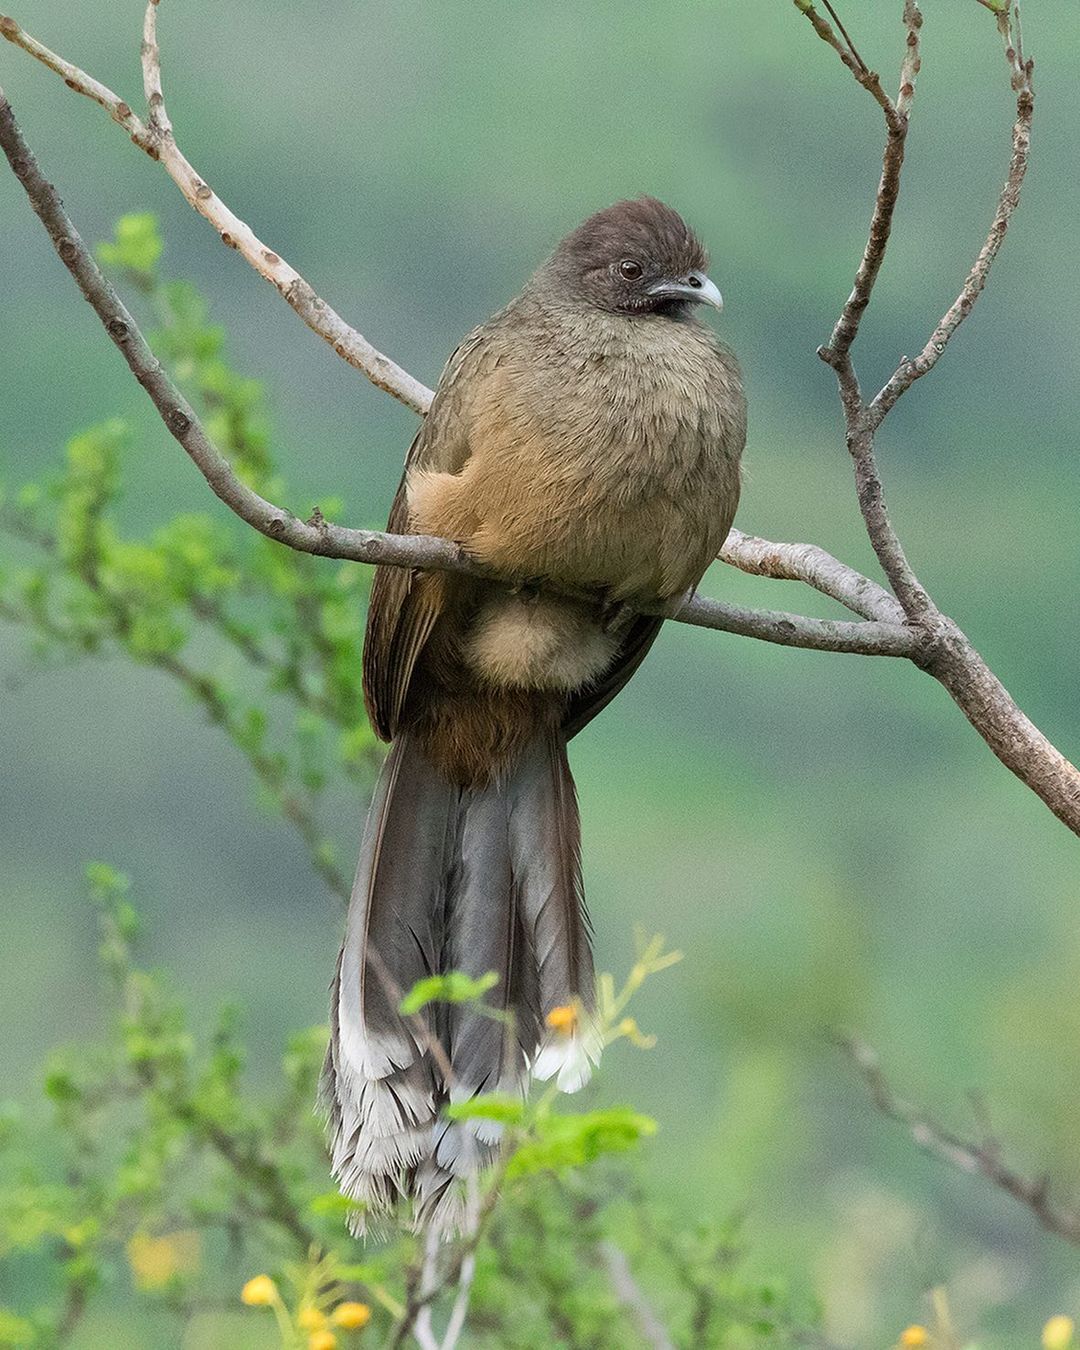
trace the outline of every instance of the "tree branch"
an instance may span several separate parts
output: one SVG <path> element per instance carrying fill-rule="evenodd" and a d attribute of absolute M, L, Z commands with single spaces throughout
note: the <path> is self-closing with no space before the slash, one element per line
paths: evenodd
<path fill-rule="evenodd" d="M 625 1253 L 612 1242 L 605 1240 L 596 1245 L 597 1256 L 606 1271 L 612 1289 L 618 1301 L 632 1316 L 644 1344 L 654 1350 L 674 1350 L 674 1344 L 645 1294 L 635 1280 Z"/>
<path fill-rule="evenodd" d="M 914 79 L 918 64 L 918 35 L 922 19 L 915 0 L 906 0 L 905 15 L 910 42 L 906 51 L 901 80 L 905 110 L 902 114 L 890 99 L 884 102 L 887 137 L 880 180 L 863 255 L 858 268 L 851 293 L 843 308 L 827 345 L 818 352 L 820 356 L 841 373 L 845 370 L 847 354 L 856 337 L 863 312 L 868 305 L 877 276 L 883 263 L 898 194 L 905 151 L 909 109 L 914 93 Z"/>
<path fill-rule="evenodd" d="M 0 90 L 0 144 L 60 256 L 173 435 L 199 469 L 217 496 L 237 515 L 265 535 L 304 553 L 353 561 L 453 571 L 510 584 L 524 579 L 504 577 L 475 562 L 453 541 L 427 536 L 404 536 L 347 528 L 325 521 L 319 513 L 306 522 L 264 498 L 241 480 L 205 431 L 194 409 L 177 389 L 153 353 L 131 315 L 101 271 L 67 215 L 54 188 L 44 178 L 15 121 L 9 104 Z M 914 656 L 921 641 L 919 633 L 895 623 L 821 620 L 777 611 L 760 611 L 694 596 L 675 616 L 679 621 L 787 645 L 871 655 Z M 597 600 L 587 591 L 563 590 L 574 598 Z"/>
<path fill-rule="evenodd" d="M 683 622 L 801 648 L 908 657 L 940 681 L 999 759 L 1029 786 L 1071 830 L 1080 834 L 1080 774 L 1024 715 L 957 626 L 939 611 L 915 575 L 888 515 L 874 449 L 874 433 L 886 411 L 865 403 L 849 353 L 883 260 L 895 204 L 908 119 L 918 67 L 921 17 L 916 0 L 905 0 L 906 43 L 897 100 L 890 100 L 843 32 L 842 40 L 807 0 L 794 2 L 884 110 L 887 134 L 882 173 L 868 237 L 851 293 L 822 355 L 836 370 L 861 514 L 898 605 L 880 587 L 812 545 L 775 544 L 733 532 L 721 555 L 725 562 L 757 574 L 805 581 L 864 617 L 865 622 L 834 621 L 740 607 L 695 596 L 675 617 Z M 255 529 L 299 551 L 354 561 L 460 572 L 511 585 L 528 579 L 499 577 L 472 561 L 452 540 L 345 529 L 315 514 L 306 523 L 258 495 L 240 481 L 156 361 L 131 318 L 100 273 L 29 153 L 5 102 L 1 110 L 6 152 L 60 254 L 174 435 L 225 504 Z M 146 127 L 115 94 L 29 37 L 13 20 L 0 17 L 0 33 L 63 76 L 69 85 L 104 106 L 146 152 L 161 160 L 194 206 L 220 227 L 235 223 L 237 233 L 223 232 L 321 335 L 376 382 L 421 412 L 431 393 L 381 356 L 314 294 L 301 277 L 263 246 L 195 174 L 176 146 L 162 95 L 153 0 L 144 23 L 143 65 L 151 122 Z M 979 0 L 995 13 L 1002 34 L 1023 124 L 994 228 L 953 313 L 944 318 L 950 336 L 981 289 L 1004 234 L 1026 166 L 1031 104 L 1031 62 L 1024 57 L 1009 4 Z M 345 350 L 334 338 L 337 324 L 346 330 Z M 563 589 L 562 594 L 593 601 L 589 593 Z"/>
<path fill-rule="evenodd" d="M 165 110 L 161 90 L 159 54 L 156 37 L 156 0 L 150 0 L 144 25 L 143 62 L 150 108 L 149 125 L 143 123 L 117 94 L 27 34 L 13 18 L 0 15 L 0 34 L 61 76 L 69 88 L 94 100 L 127 130 L 133 142 L 154 159 L 160 161 L 192 207 L 212 224 L 224 244 L 237 250 L 253 268 L 280 292 L 297 314 L 345 360 L 363 373 L 371 382 L 418 412 L 425 412 L 433 393 L 373 346 L 328 305 L 296 270 L 269 248 L 224 203 L 190 164 L 177 145 Z"/>
<path fill-rule="evenodd" d="M 1042 1227 L 1076 1245 L 1080 1245 L 1080 1212 L 1060 1208 L 1050 1200 L 1048 1177 L 1027 1178 L 1003 1161 L 999 1142 L 989 1135 L 978 1141 L 967 1140 L 942 1126 L 917 1108 L 897 1097 L 880 1067 L 876 1053 L 868 1044 L 855 1037 L 839 1037 L 837 1041 L 861 1075 L 877 1109 L 890 1119 L 904 1126 L 919 1147 L 965 1173 L 981 1175 L 1030 1210 Z"/>
<path fill-rule="evenodd" d="M 881 106 L 887 118 L 896 114 L 895 107 L 882 87 L 879 75 L 869 69 L 858 54 L 830 4 L 826 6 L 840 30 L 842 40 L 826 20 L 821 17 L 810 0 L 794 0 L 796 8 L 805 15 L 820 38 L 833 48 L 859 84 L 863 86 Z"/>
<path fill-rule="evenodd" d="M 1008 176 L 986 242 L 960 294 L 916 362 L 904 362 L 871 405 L 864 402 L 849 351 L 884 255 L 898 190 L 903 141 L 918 67 L 921 17 L 915 0 L 905 0 L 904 19 L 908 32 L 897 107 L 904 114 L 899 128 L 889 119 L 882 174 L 866 246 L 854 287 L 827 346 L 818 352 L 836 371 L 860 509 L 870 540 L 909 622 L 931 635 L 930 655 L 917 658 L 920 665 L 940 681 L 999 760 L 1026 783 L 1074 833 L 1080 834 L 1080 773 L 1026 717 L 957 625 L 940 611 L 914 572 L 889 517 L 874 447 L 874 433 L 891 407 L 916 378 L 933 367 L 958 324 L 966 317 L 985 283 L 1019 198 L 1029 152 L 1033 96 L 1031 81 L 1033 63 L 1023 55 L 1015 12 L 1007 1 L 986 4 L 994 13 L 1004 42 L 1012 87 L 1017 94 L 1017 117 Z"/>
<path fill-rule="evenodd" d="M 905 618 L 901 605 L 884 588 L 846 565 L 816 545 L 796 543 L 776 543 L 732 529 L 719 555 L 720 560 L 749 574 L 805 583 L 867 619 L 894 624 L 904 624 Z"/>
<path fill-rule="evenodd" d="M 1017 92 L 1017 113 L 1012 132 L 1012 152 L 1007 175 L 987 237 L 956 299 L 943 316 L 915 360 L 902 359 L 896 370 L 870 404 L 872 425 L 877 426 L 911 385 L 934 367 L 956 330 L 972 310 L 988 279 L 989 273 L 1003 242 L 1012 216 L 1018 204 L 1029 160 L 1031 129 L 1034 106 L 1032 84 L 1033 62 L 1023 57 L 1018 36 L 1013 44 L 1008 12 L 995 10 L 1005 40 L 1014 88 Z"/>

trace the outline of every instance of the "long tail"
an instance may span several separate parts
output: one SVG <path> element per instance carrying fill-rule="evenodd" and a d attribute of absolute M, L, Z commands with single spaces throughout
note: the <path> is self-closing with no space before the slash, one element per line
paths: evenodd
<path fill-rule="evenodd" d="M 359 1203 L 353 1227 L 362 1232 L 367 1218 L 388 1212 L 403 1196 L 415 1198 L 417 1219 L 453 1226 L 462 1195 L 455 1181 L 491 1160 L 499 1128 L 479 1120 L 455 1124 L 439 1118 L 442 1105 L 484 1092 L 520 1091 L 529 1070 L 571 1092 L 587 1080 L 594 1051 L 586 1025 L 570 1031 L 549 1031 L 546 1016 L 557 1006 L 592 1007 L 593 969 L 580 875 L 578 810 L 563 737 L 553 729 L 533 739 L 513 769 L 500 780 L 482 788 L 457 788 L 437 773 L 408 732 L 395 742 L 385 762 L 369 812 L 343 942 L 331 991 L 331 1039 L 320 1088 L 329 1113 L 333 1168 L 343 1192 Z M 497 973 L 499 981 L 485 998 L 496 1018 L 471 1005 L 438 1004 L 409 1019 L 398 1011 L 401 998 L 420 978 L 450 970 Z"/>

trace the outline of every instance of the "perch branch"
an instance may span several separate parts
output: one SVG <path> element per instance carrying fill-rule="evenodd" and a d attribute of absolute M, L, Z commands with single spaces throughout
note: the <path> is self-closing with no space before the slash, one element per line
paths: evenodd
<path fill-rule="evenodd" d="M 850 610 L 869 620 L 903 624 L 903 610 L 894 597 L 878 584 L 849 567 L 816 545 L 796 543 L 777 543 L 749 535 L 733 527 L 719 555 L 720 560 L 747 573 L 776 579 L 802 582 L 836 600 Z"/>
<path fill-rule="evenodd" d="M 60 256 L 173 435 L 199 469 L 217 496 L 237 515 L 264 534 L 299 551 L 345 560 L 460 572 L 497 581 L 514 582 L 476 563 L 452 540 L 423 536 L 401 536 L 337 526 L 317 516 L 306 522 L 263 498 L 241 480 L 205 431 L 193 408 L 176 388 L 152 352 L 135 321 L 101 271 L 64 210 L 55 189 L 44 178 L 15 121 L 10 106 L 0 92 L 0 143 Z M 919 632 L 894 623 L 821 620 L 777 611 L 761 611 L 694 596 L 675 617 L 681 622 L 760 638 L 783 645 L 872 655 L 915 656 L 921 640 Z M 588 592 L 563 591 L 577 598 L 594 599 Z"/>
<path fill-rule="evenodd" d="M 806 581 L 864 617 L 867 622 L 834 621 L 740 607 L 695 597 L 675 616 L 680 621 L 792 646 L 875 655 L 906 656 L 940 681 L 999 759 L 1043 800 L 1070 829 L 1080 834 L 1080 774 L 1024 715 L 957 626 L 938 610 L 915 576 L 889 519 L 872 440 L 880 420 L 862 398 L 849 351 L 880 265 L 893 205 L 876 200 L 870 233 L 852 293 L 837 323 L 839 351 L 828 349 L 839 383 L 860 508 L 871 541 L 900 606 L 895 606 L 875 584 L 810 545 L 772 544 L 734 532 L 722 555 L 725 562 L 759 574 Z M 346 529 L 326 522 L 318 512 L 307 523 L 262 498 L 241 483 L 161 369 L 128 314 L 102 277 L 34 164 L 7 108 L 9 155 L 55 245 L 174 435 L 224 502 L 251 526 L 299 551 L 371 563 L 456 571 L 514 584 L 481 568 L 449 540 Z M 106 107 L 148 153 L 163 160 L 183 188 L 189 170 L 196 187 L 205 187 L 176 150 L 164 110 L 154 19 L 151 14 L 144 29 L 144 74 L 155 129 L 146 128 L 113 93 L 30 38 L 12 20 L 0 18 L 0 33 L 60 73 L 70 85 Z M 887 196 L 899 170 L 895 146 L 904 137 L 919 64 L 919 11 L 915 0 L 905 0 L 906 43 L 896 104 L 882 93 L 879 81 L 805 0 L 795 2 L 884 109 L 888 132 L 882 174 Z M 1030 108 L 1030 64 L 1023 56 L 1008 8 L 988 4 L 998 19 L 1018 99 Z M 219 200 L 207 189 L 191 202 L 209 218 L 222 219 Z M 407 376 L 415 398 L 390 390 L 420 411 L 427 406 L 431 392 Z M 282 290 L 296 309 L 305 284 Z M 313 310 L 343 322 L 316 296 Z M 357 361 L 368 376 L 385 385 L 377 372 Z M 1026 137 L 1016 153 L 1026 162 Z M 994 257 L 988 256 L 981 272 L 982 282 Z M 320 320 L 311 326 L 327 337 Z"/>
<path fill-rule="evenodd" d="M 875 1107 L 884 1115 L 905 1127 L 920 1148 L 966 1173 L 981 1175 L 1030 1210 L 1044 1229 L 1080 1246 L 1080 1212 L 1060 1208 L 1051 1201 L 1048 1177 L 1028 1178 L 1002 1160 L 1000 1143 L 990 1135 L 976 1141 L 967 1140 L 947 1129 L 918 1109 L 895 1095 L 872 1048 L 857 1037 L 840 1037 L 837 1041 L 861 1075 Z"/>

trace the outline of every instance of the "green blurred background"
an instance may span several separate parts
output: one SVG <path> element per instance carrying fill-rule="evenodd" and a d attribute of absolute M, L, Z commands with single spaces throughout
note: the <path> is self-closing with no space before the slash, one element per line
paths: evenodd
<path fill-rule="evenodd" d="M 945 1169 L 878 1115 L 824 1032 L 843 1025 L 875 1044 L 899 1090 L 967 1130 L 976 1089 L 1021 1166 L 1053 1175 L 1063 1197 L 1080 1189 L 1080 947 L 1075 840 L 991 755 L 938 686 L 901 662 L 799 652 L 671 625 L 637 679 L 574 746 L 585 828 L 587 883 L 602 968 L 626 968 L 634 920 L 661 930 L 688 958 L 643 993 L 638 1019 L 662 1038 L 653 1054 L 612 1053 L 600 1091 L 659 1117 L 647 1164 L 663 1203 L 690 1214 L 744 1212 L 755 1265 L 821 1297 L 830 1335 L 851 1346 L 883 1346 L 921 1312 L 923 1290 L 945 1281 L 958 1320 L 995 1348 L 1032 1344 L 1046 1315 L 1080 1310 L 1080 1257 L 981 1181 Z M 876 576 L 854 501 L 832 378 L 814 355 L 849 287 L 878 173 L 881 130 L 875 108 L 785 0 L 536 3 L 231 5 L 189 0 L 160 13 L 170 113 L 187 154 L 227 201 L 378 346 L 430 384 L 461 333 L 502 304 L 567 228 L 613 198 L 649 191 L 677 205 L 708 241 L 727 306 L 719 327 L 742 355 L 752 404 L 741 528 L 773 538 L 814 540 Z M 289 1030 L 321 1019 L 342 916 L 283 823 L 257 811 L 246 765 L 157 675 L 116 661 L 28 677 L 23 635 L 2 630 L 1 780 L 0 1092 L 39 1113 L 37 1067 L 50 1045 L 92 1031 L 99 1017 L 92 917 L 80 894 L 83 862 L 102 856 L 131 873 L 162 962 L 203 1023 L 225 999 L 247 1007 L 255 1079 L 269 1071 Z M 1037 63 L 1036 139 L 1029 185 L 990 288 L 941 365 L 891 416 L 879 448 L 895 521 L 923 578 L 1043 730 L 1067 752 L 1077 744 L 1077 370 L 1080 358 L 1076 80 L 1080 11 L 1065 0 L 1030 0 L 1024 34 Z M 167 271 L 196 279 L 231 332 L 236 363 L 269 383 L 293 507 L 342 495 L 352 524 L 381 525 L 416 420 L 335 358 L 185 205 L 172 184 L 97 110 L 20 52 L 3 47 L 0 82 L 85 236 L 103 239 L 120 213 L 152 209 L 164 224 Z M 890 254 L 858 351 L 865 383 L 880 383 L 950 302 L 986 230 L 1006 162 L 1013 101 L 992 17 L 970 0 L 930 1 L 907 179 Z M 0 177 L 0 461 L 7 482 L 46 473 L 73 431 L 119 413 L 142 429 L 126 467 L 128 519 L 155 523 L 178 509 L 211 509 L 206 488 L 164 431 L 60 266 L 13 179 Z M 14 15 L 37 36 L 136 102 L 141 4 L 34 0 Z M 865 0 L 844 15 L 866 60 L 893 78 L 903 41 L 898 2 Z M 707 589 L 745 603 L 837 613 L 811 592 L 714 568 Z M 344 854 L 358 837 L 363 802 L 336 823 Z"/>

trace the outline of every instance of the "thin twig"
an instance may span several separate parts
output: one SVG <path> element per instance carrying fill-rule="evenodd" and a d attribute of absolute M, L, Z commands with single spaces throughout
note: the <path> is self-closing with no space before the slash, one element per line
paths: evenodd
<path fill-rule="evenodd" d="M 329 306 L 296 270 L 258 238 L 251 228 L 234 214 L 190 164 L 177 145 L 167 118 L 145 125 L 117 94 L 33 38 L 12 18 L 0 15 L 0 35 L 29 53 L 63 78 L 67 87 L 94 100 L 127 131 L 134 143 L 162 164 L 192 207 L 211 223 L 226 246 L 236 249 L 261 276 L 272 284 L 310 328 L 332 346 L 336 353 L 365 375 L 374 384 L 418 412 L 425 412 L 433 392 L 378 350 Z M 157 69 L 157 88 L 151 92 L 151 117 L 164 113 L 164 105 L 154 106 L 154 93 L 161 94 L 155 26 L 149 22 L 155 56 L 146 61 Z"/>
<path fill-rule="evenodd" d="M 476 1252 L 474 1248 L 463 1257 L 458 1278 L 458 1289 L 439 1350 L 455 1350 L 466 1320 L 476 1268 Z M 480 1214 L 480 1197 L 479 1184 L 476 1174 L 472 1173 L 466 1178 L 465 1231 L 471 1235 L 477 1230 Z"/>
<path fill-rule="evenodd" d="M 981 1175 L 1029 1209 L 1044 1228 L 1075 1245 L 1080 1245 L 1080 1212 L 1060 1208 L 1050 1200 L 1048 1177 L 1028 1178 L 1002 1161 L 999 1142 L 992 1136 L 976 1141 L 968 1140 L 947 1129 L 919 1109 L 896 1096 L 881 1068 L 876 1052 L 858 1037 L 837 1037 L 838 1043 L 861 1074 L 876 1108 L 891 1120 L 903 1125 L 920 1148 L 966 1173 Z"/>
<path fill-rule="evenodd" d="M 916 79 L 921 68 L 920 35 L 923 19 L 916 0 L 905 0 L 903 19 L 907 31 L 906 52 L 901 69 L 900 84 L 896 101 L 897 114 L 905 118 L 909 116 L 914 95 Z"/>
<path fill-rule="evenodd" d="M 840 39 L 828 22 L 819 14 L 810 0 L 794 0 L 795 7 L 805 15 L 820 38 L 833 48 L 859 84 L 869 92 L 882 109 L 887 119 L 896 119 L 896 110 L 891 100 L 882 87 L 878 74 L 869 69 L 855 50 L 838 20 L 837 24 L 843 34 L 844 42 Z M 835 11 L 827 4 L 830 14 L 836 19 Z"/>
<path fill-rule="evenodd" d="M 387 1350 L 400 1350 L 405 1344 L 421 1311 L 461 1278 L 465 1262 L 477 1252 L 499 1198 L 506 1171 L 514 1151 L 510 1144 L 505 1142 L 499 1159 L 487 1178 L 487 1186 L 477 1207 L 475 1224 L 453 1251 L 440 1277 L 430 1288 L 424 1289 L 418 1279 L 415 1288 L 410 1291 L 405 1312 L 395 1328 Z"/>
<path fill-rule="evenodd" d="M 597 1254 L 605 1269 L 613 1291 L 620 1304 L 630 1313 L 645 1344 L 653 1350 L 674 1350 L 674 1344 L 649 1301 L 634 1278 L 626 1255 L 614 1243 L 605 1240 L 597 1244 Z"/>
<path fill-rule="evenodd" d="M 156 20 L 158 0 L 149 0 L 144 17 L 143 38 L 141 54 L 145 96 L 148 104 L 150 131 L 159 137 L 172 137 L 172 126 L 165 108 L 161 81 L 160 54 L 156 32 Z"/>
<path fill-rule="evenodd" d="M 987 237 L 956 299 L 943 316 L 916 358 L 902 360 L 894 373 L 871 402 L 870 411 L 872 423 L 877 427 L 900 398 L 917 380 L 933 369 L 956 330 L 971 312 L 988 279 L 991 268 L 1001 248 L 1012 217 L 1019 203 L 1022 186 L 1029 162 L 1034 99 L 1031 81 L 1033 62 L 1020 58 L 1019 37 L 1013 46 L 1007 16 L 998 13 L 999 25 L 1004 17 L 1006 50 L 1014 85 L 1020 71 L 1020 86 L 1017 91 L 1017 111 L 1012 133 L 1012 151 L 1007 175 Z"/>
<path fill-rule="evenodd" d="M 419 1291 L 422 1297 L 427 1291 L 440 1287 L 438 1264 L 440 1241 L 439 1233 L 434 1225 L 430 1225 L 424 1234 L 423 1243 L 424 1249 L 419 1286 Z M 419 1307 L 413 1328 L 413 1335 L 422 1350 L 440 1350 L 438 1339 L 435 1335 L 432 1323 L 432 1307 L 430 1301 L 425 1301 Z"/>
<path fill-rule="evenodd" d="M 870 69 L 856 49 L 852 40 L 830 0 L 820 0 L 823 4 L 847 45 L 849 52 L 862 70 L 867 73 Z"/>
<path fill-rule="evenodd" d="M 918 34 L 922 19 L 916 0 L 906 0 L 904 15 L 908 36 L 901 72 L 900 91 L 904 111 L 889 101 L 885 111 L 887 139 L 883 156 L 881 177 L 877 191 L 866 243 L 852 289 L 825 347 L 818 354 L 841 373 L 849 350 L 857 335 L 862 315 L 868 304 L 886 252 L 899 191 L 915 77 L 919 62 L 918 49 Z"/>

